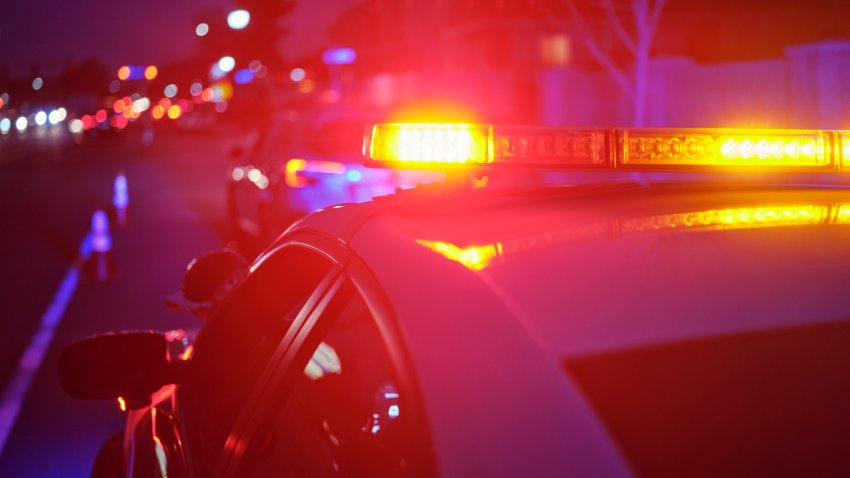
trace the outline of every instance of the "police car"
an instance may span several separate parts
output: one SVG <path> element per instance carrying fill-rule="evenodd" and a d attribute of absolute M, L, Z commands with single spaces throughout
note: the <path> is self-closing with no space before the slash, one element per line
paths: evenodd
<path fill-rule="evenodd" d="M 213 302 L 203 328 L 192 345 L 182 333 L 114 333 L 69 345 L 59 362 L 63 387 L 76 398 L 118 399 L 126 409 L 127 426 L 113 464 L 122 476 L 218 477 L 319 476 L 846 476 L 850 471 L 850 195 L 845 178 L 850 162 L 848 135 L 835 131 L 583 129 L 506 128 L 460 124 L 379 124 L 370 127 L 365 149 L 368 164 L 445 167 L 448 181 L 354 205 L 333 206 L 309 215 L 292 226 L 249 266 L 221 275 L 226 292 Z"/>

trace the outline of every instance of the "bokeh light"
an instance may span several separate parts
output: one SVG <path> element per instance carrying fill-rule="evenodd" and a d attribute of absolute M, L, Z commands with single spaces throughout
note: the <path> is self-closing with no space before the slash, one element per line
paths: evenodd
<path fill-rule="evenodd" d="M 152 108 L 151 112 L 151 116 L 155 119 L 160 119 L 164 116 L 165 112 L 165 108 L 161 105 L 157 105 Z"/>
<path fill-rule="evenodd" d="M 40 77 L 35 77 L 32 82 L 32 88 L 37 91 L 41 89 L 43 86 L 43 79 Z"/>
<path fill-rule="evenodd" d="M 167 114 L 170 119 L 177 119 L 181 116 L 182 112 L 180 107 L 177 105 L 172 105 L 167 109 Z"/>
<path fill-rule="evenodd" d="M 238 9 L 230 12 L 227 17 L 227 23 L 230 28 L 236 30 L 240 30 L 246 28 L 250 21 L 250 13 L 246 10 L 242 9 Z"/>
<path fill-rule="evenodd" d="M 196 96 L 200 95 L 203 90 L 203 87 L 201 83 L 197 82 L 191 84 L 189 91 L 192 96 Z"/>
<path fill-rule="evenodd" d="M 98 123 L 103 123 L 107 118 L 107 114 L 106 110 L 103 109 L 96 111 L 95 118 Z"/>
<path fill-rule="evenodd" d="M 150 108 L 151 104 L 149 98 L 141 98 L 136 100 L 132 104 L 132 108 L 136 113 L 140 113 L 145 111 Z"/>
<path fill-rule="evenodd" d="M 168 98 L 172 98 L 177 95 L 178 89 L 176 85 L 174 84 L 169 84 L 164 88 L 163 93 L 164 91 L 164 96 Z"/>
<path fill-rule="evenodd" d="M 42 126 L 46 124 L 48 119 L 47 115 L 48 114 L 43 111 L 38 111 L 35 115 L 34 119 L 37 126 Z"/>
<path fill-rule="evenodd" d="M 120 90 L 121 82 L 118 80 L 112 80 L 109 84 L 109 92 L 114 94 L 118 92 Z"/>
<path fill-rule="evenodd" d="M 22 116 L 21 116 L 16 119 L 15 124 L 16 129 L 20 132 L 21 132 L 25 131 L 28 125 L 28 121 L 26 117 Z"/>
<path fill-rule="evenodd" d="M 123 66 L 118 69 L 117 76 L 119 80 L 126 80 L 130 77 L 131 71 L 130 67 L 126 65 L 124 66 Z"/>
<path fill-rule="evenodd" d="M 8 118 L 3 118 L 0 122 L 0 132 L 2 132 L 2 134 L 7 134 L 11 128 L 11 120 Z"/>
<path fill-rule="evenodd" d="M 218 60 L 217 65 L 219 70 L 224 73 L 227 73 L 231 71 L 235 68 L 235 59 L 231 56 L 224 56 Z"/>
<path fill-rule="evenodd" d="M 158 74 L 158 70 L 156 66 L 151 65 L 146 68 L 144 72 L 144 75 L 147 80 L 153 80 Z"/>
<path fill-rule="evenodd" d="M 195 32 L 197 36 L 202 37 L 206 35 L 209 31 L 209 27 L 207 23 L 200 23 L 195 27 Z"/>
<path fill-rule="evenodd" d="M 69 130 L 72 134 L 78 134 L 82 132 L 83 130 L 83 124 L 81 120 L 79 119 L 74 119 L 70 121 L 68 126 Z"/>
<path fill-rule="evenodd" d="M 290 75 L 290 79 L 295 82 L 299 82 L 305 79 L 306 77 L 306 73 L 304 69 L 300 68 L 295 68 L 291 70 Z"/>
<path fill-rule="evenodd" d="M 255 75 L 253 71 L 247 68 L 235 71 L 233 78 L 234 83 L 241 85 L 249 83 L 253 81 L 255 77 Z"/>

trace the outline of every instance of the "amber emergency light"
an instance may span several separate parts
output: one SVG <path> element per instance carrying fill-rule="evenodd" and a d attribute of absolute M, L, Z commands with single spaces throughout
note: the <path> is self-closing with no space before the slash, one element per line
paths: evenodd
<path fill-rule="evenodd" d="M 655 171 L 668 170 L 693 171 L 810 172 L 819 173 L 850 169 L 850 131 L 744 129 L 615 129 L 528 127 L 462 124 L 386 123 L 368 126 L 364 140 L 365 164 L 372 166 L 447 169 L 513 166 L 555 169 L 617 169 Z"/>

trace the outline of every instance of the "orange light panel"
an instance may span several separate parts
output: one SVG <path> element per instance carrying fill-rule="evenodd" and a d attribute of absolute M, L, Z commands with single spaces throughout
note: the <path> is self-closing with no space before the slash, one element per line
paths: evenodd
<path fill-rule="evenodd" d="M 489 152 L 489 126 L 484 126 L 459 123 L 455 124 L 415 124 L 392 123 L 374 125 L 368 150 L 368 157 L 374 161 L 427 164 L 436 163 L 447 165 L 478 164 L 492 162 Z"/>
<path fill-rule="evenodd" d="M 830 164 L 828 144 L 822 131 L 742 130 L 721 129 L 691 130 L 633 130 L 622 130 L 619 137 L 618 162 L 623 165 L 657 166 L 699 166 L 767 168 L 776 167 L 824 167 Z"/>
<path fill-rule="evenodd" d="M 494 127 L 494 162 L 500 164 L 511 164 L 532 166 L 580 166 L 578 167 L 608 165 L 610 161 L 607 146 L 608 131 L 592 129 L 579 129 L 519 127 Z"/>
<path fill-rule="evenodd" d="M 838 142 L 841 148 L 840 151 L 840 157 L 836 159 L 838 163 L 839 162 L 841 169 L 850 169 L 850 132 L 842 131 L 838 133 Z"/>

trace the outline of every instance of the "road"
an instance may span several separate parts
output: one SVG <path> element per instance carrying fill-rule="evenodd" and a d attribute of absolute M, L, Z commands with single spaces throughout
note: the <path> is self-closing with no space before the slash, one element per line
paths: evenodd
<path fill-rule="evenodd" d="M 195 256 L 223 245 L 224 180 L 227 169 L 222 136 L 172 132 L 159 135 L 151 146 L 143 146 L 136 136 L 100 139 L 90 144 L 77 145 L 67 140 L 0 138 L 0 285 L 0 393 L 4 400 L 0 413 L 12 426 L 4 445 L 0 440 L 0 477 L 87 477 L 94 457 L 103 439 L 121 429 L 121 417 L 115 402 L 78 402 L 66 397 L 59 388 L 55 362 L 61 347 L 76 339 L 109 330 L 197 328 L 201 323 L 192 317 L 165 309 L 164 296 L 179 288 L 185 265 Z M 111 232 L 113 275 L 101 282 L 84 266 L 64 312 L 56 308 L 57 292 L 71 269 L 90 224 L 94 210 L 105 209 L 113 219 Z M 127 226 L 121 229 L 115 224 L 112 198 L 114 177 L 122 170 L 128 177 L 130 201 Z M 43 338 L 46 326 L 52 336 L 39 367 L 27 378 L 27 366 L 32 365 L 36 333 Z M 24 386 L 17 415 L 10 420 L 10 391 Z M 54 327 L 44 318 L 49 309 L 62 320 Z"/>

